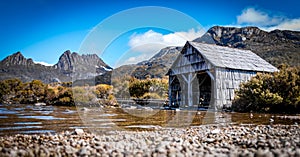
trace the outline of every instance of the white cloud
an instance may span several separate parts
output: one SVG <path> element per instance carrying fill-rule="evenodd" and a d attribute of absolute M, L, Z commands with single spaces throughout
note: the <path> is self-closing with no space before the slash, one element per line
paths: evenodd
<path fill-rule="evenodd" d="M 41 61 L 34 61 L 35 63 L 47 66 L 53 66 L 53 64 L 51 64 Z"/>
<path fill-rule="evenodd" d="M 291 19 L 286 17 L 282 15 L 275 15 L 271 13 L 267 13 L 263 11 L 253 8 L 246 8 L 248 9 L 244 9 L 241 14 L 237 16 L 237 25 L 240 26 L 251 25 L 260 27 L 262 29 L 269 31 L 276 29 L 286 30 L 290 30 L 299 31 L 300 29 L 300 18 Z"/>
<path fill-rule="evenodd" d="M 253 8 L 249 8 L 244 10 L 243 10 L 242 14 L 237 16 L 237 23 L 239 24 L 248 23 L 255 24 L 264 22 L 268 20 L 269 19 L 268 15 L 262 12 L 258 11 Z"/>
<path fill-rule="evenodd" d="M 133 34 L 130 38 L 128 44 L 130 47 L 130 53 L 136 52 L 140 53 L 140 55 L 133 57 L 132 57 L 126 58 L 128 59 L 122 63 L 125 64 L 132 64 L 140 62 L 148 59 L 154 55 L 155 54 L 159 52 L 159 50 L 168 46 L 183 46 L 187 42 L 185 41 L 190 41 L 202 36 L 205 32 L 205 30 L 203 29 L 191 29 L 186 32 L 177 32 L 166 34 L 165 35 L 161 33 L 150 30 L 144 33 L 138 34 Z"/>
<path fill-rule="evenodd" d="M 202 36 L 206 31 L 207 30 L 201 29 L 196 30 L 194 29 L 190 29 L 189 31 L 185 32 L 175 32 L 174 34 L 182 37 L 190 41 L 191 40 L 193 40 Z"/>
<path fill-rule="evenodd" d="M 276 25 L 283 21 L 284 18 L 279 16 L 271 16 L 268 14 L 262 11 L 258 10 L 254 8 L 248 8 L 244 10 L 243 10 L 241 15 L 237 16 L 237 23 L 240 24 L 249 24 L 263 26 L 267 26 Z"/>
<path fill-rule="evenodd" d="M 282 30 L 289 30 L 300 31 L 300 18 L 296 18 L 298 19 L 291 19 L 285 20 L 285 21 L 281 23 L 276 26 L 272 27 L 269 28 L 269 30 L 279 29 Z"/>
<path fill-rule="evenodd" d="M 184 45 L 186 41 L 194 40 L 196 38 L 201 36 L 205 33 L 204 30 L 199 29 L 195 31 L 195 29 L 190 29 L 189 31 L 185 32 L 177 32 L 164 35 L 160 33 L 150 30 L 142 34 L 133 34 L 130 38 L 128 45 L 131 47 L 129 48 L 135 49 L 139 52 L 143 53 L 147 53 L 154 50 L 159 50 L 164 47 L 169 46 L 182 46 Z M 139 47 L 142 45 L 148 45 L 148 47 Z"/>

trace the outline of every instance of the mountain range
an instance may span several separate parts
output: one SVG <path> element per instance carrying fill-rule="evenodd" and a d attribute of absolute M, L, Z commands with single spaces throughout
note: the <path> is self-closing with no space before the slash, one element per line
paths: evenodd
<path fill-rule="evenodd" d="M 262 30 L 256 27 L 245 27 L 241 28 L 229 27 L 224 27 L 216 26 L 209 29 L 203 36 L 198 38 L 193 41 L 220 45 L 221 46 L 226 46 L 235 48 L 251 50 L 252 51 L 267 61 L 275 66 L 277 66 L 283 63 L 288 64 L 292 66 L 300 66 L 300 32 L 295 31 L 281 30 L 275 30 L 268 32 Z"/>
<path fill-rule="evenodd" d="M 27 59 L 19 52 L 13 54 L 7 57 L 0 62 L 0 80 L 11 78 L 20 78 L 21 80 L 26 82 L 35 79 L 39 79 L 46 83 L 74 81 L 81 84 L 105 83 L 109 85 L 112 77 L 122 77 L 125 75 L 130 75 L 142 79 L 147 77 L 156 78 L 160 78 L 164 77 L 166 73 L 180 52 L 183 47 L 176 47 L 173 46 L 164 48 L 148 60 L 140 62 L 136 64 L 126 65 L 113 69 L 95 54 L 80 55 L 75 52 L 66 51 L 59 57 L 59 61 L 54 66 L 46 66 L 36 63 L 31 58 Z M 268 32 L 255 27 L 242 27 L 244 28 L 226 27 L 214 26 L 207 31 L 204 35 L 192 41 L 200 42 L 235 48 L 251 50 L 258 55 L 275 66 L 277 66 L 283 63 L 293 66 L 300 66 L 300 32 L 283 30 L 276 30 Z"/>
<path fill-rule="evenodd" d="M 47 66 L 36 63 L 30 58 L 28 59 L 23 56 L 20 52 L 15 53 L 7 57 L 0 62 L 0 80 L 12 78 L 20 78 L 22 81 L 27 82 L 36 79 L 41 80 L 46 83 L 59 82 L 66 82 L 87 79 L 91 79 L 96 77 L 94 76 L 99 76 L 104 75 L 113 69 L 109 66 L 101 59 L 95 54 L 80 55 L 75 52 L 72 53 L 68 50 L 63 53 L 59 58 L 59 61 L 55 65 L 51 66 Z M 99 83 L 107 83 L 105 79 L 104 81 Z"/>

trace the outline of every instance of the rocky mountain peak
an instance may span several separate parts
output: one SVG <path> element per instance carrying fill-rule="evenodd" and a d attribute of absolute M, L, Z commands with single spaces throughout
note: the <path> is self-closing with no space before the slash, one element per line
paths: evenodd
<path fill-rule="evenodd" d="M 150 57 L 149 61 L 153 61 L 157 59 L 157 58 L 164 57 L 166 55 L 175 54 L 177 55 L 180 50 L 181 52 L 182 47 L 170 46 L 162 49 L 155 55 L 151 58 Z"/>
<path fill-rule="evenodd" d="M 181 51 L 182 47 L 176 46 L 178 47 L 174 46 L 168 46 L 170 47 L 166 47 L 162 49 L 156 54 L 148 60 L 141 62 L 140 62 L 136 65 L 152 65 L 153 63 L 166 64 L 171 64 L 173 63 L 169 63 L 169 58 L 174 57 L 176 57 L 179 53 Z"/>
<path fill-rule="evenodd" d="M 227 27 L 215 26 L 211 28 L 203 35 L 203 36 L 194 40 L 196 42 L 201 42 L 213 44 L 217 44 L 217 45 L 233 47 L 240 48 L 244 48 L 245 46 L 243 43 L 244 41 L 249 40 L 255 38 L 255 36 L 264 36 L 268 33 L 262 30 L 261 30 L 257 27 L 244 27 L 240 28 L 232 27 Z"/>
<path fill-rule="evenodd" d="M 21 52 L 17 52 L 7 57 L 1 61 L 1 64 L 3 64 L 7 66 L 14 65 L 25 65 L 25 66 L 29 65 L 33 65 L 34 63 L 32 59 L 31 58 L 27 59 L 23 56 Z"/>
<path fill-rule="evenodd" d="M 109 66 L 101 59 L 95 54 L 85 54 L 81 55 L 75 52 L 71 52 L 70 50 L 66 50 L 60 57 L 58 63 L 54 65 L 54 69 L 55 68 L 59 70 L 63 73 L 69 76 L 76 77 L 76 79 L 80 79 L 88 77 L 94 77 L 94 76 L 102 74 L 108 71 L 112 70 L 113 69 Z"/>
<path fill-rule="evenodd" d="M 109 66 L 101 59 L 95 54 L 87 54 L 79 55 L 79 54 L 75 52 L 71 52 L 70 50 L 66 50 L 59 58 L 59 59 L 58 63 L 54 65 L 56 68 L 64 70 L 73 70 L 74 65 L 87 65 L 92 66 L 90 65 L 97 67 L 95 66 L 100 66 L 109 69 L 113 69 Z"/>
<path fill-rule="evenodd" d="M 201 37 L 194 40 L 195 42 L 199 42 L 213 44 L 230 47 L 250 50 L 257 54 L 264 59 L 276 66 L 280 64 L 285 63 L 294 66 L 300 65 L 299 60 L 300 55 L 298 51 L 300 47 L 300 32 L 295 31 L 279 30 L 274 30 L 269 32 L 262 30 L 257 27 L 243 27 L 241 28 L 216 26 L 211 28 Z"/>
<path fill-rule="evenodd" d="M 61 56 L 68 55 L 70 55 L 72 52 L 70 50 L 66 50 Z"/>
<path fill-rule="evenodd" d="M 246 27 L 239 28 L 233 27 L 225 27 L 219 26 L 215 26 L 211 28 L 206 32 L 209 33 L 214 34 L 218 37 L 220 38 L 222 35 L 226 35 L 241 34 L 245 35 L 250 36 L 254 34 L 259 34 L 264 31 L 260 29 L 257 27 L 250 26 Z"/>

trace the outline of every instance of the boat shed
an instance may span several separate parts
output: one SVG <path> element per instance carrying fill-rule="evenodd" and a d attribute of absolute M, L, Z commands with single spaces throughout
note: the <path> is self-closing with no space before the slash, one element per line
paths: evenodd
<path fill-rule="evenodd" d="M 214 45 L 188 41 L 185 45 L 177 58 L 167 73 L 169 76 L 169 107 L 179 108 L 180 107 L 204 107 L 216 110 L 220 110 L 226 107 L 230 107 L 234 98 L 236 89 L 238 89 L 241 83 L 249 80 L 259 72 L 263 72 L 271 73 L 279 70 L 278 69 L 251 51 Z"/>

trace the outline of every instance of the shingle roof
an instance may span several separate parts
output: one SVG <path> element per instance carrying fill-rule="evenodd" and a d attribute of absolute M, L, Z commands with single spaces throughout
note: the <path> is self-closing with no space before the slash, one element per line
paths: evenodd
<path fill-rule="evenodd" d="M 249 50 L 243 50 L 239 49 L 220 46 L 209 44 L 200 43 L 194 42 L 187 42 L 191 45 L 201 53 L 201 55 L 205 58 L 212 64 L 217 67 L 222 67 L 224 68 L 237 69 L 254 71 L 269 72 L 273 72 L 278 71 L 278 69 L 257 55 L 251 51 Z"/>

